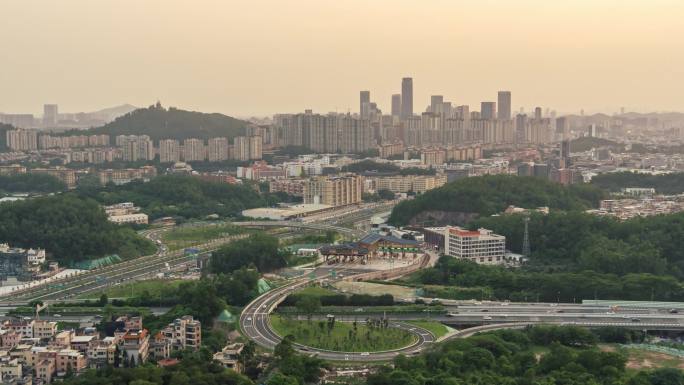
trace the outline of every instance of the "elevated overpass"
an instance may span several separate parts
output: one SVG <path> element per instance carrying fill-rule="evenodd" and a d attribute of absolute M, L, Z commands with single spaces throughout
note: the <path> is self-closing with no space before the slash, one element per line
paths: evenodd
<path fill-rule="evenodd" d="M 358 229 L 355 229 L 323 223 L 290 221 L 246 221 L 244 222 L 233 222 L 232 224 L 236 226 L 258 228 L 281 227 L 325 231 L 334 231 L 345 235 L 352 238 L 359 238 L 366 234 Z"/>

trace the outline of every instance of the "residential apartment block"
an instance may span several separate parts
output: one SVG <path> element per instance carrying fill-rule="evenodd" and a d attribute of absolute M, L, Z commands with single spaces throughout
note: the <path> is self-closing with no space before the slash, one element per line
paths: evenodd
<path fill-rule="evenodd" d="M 161 333 L 170 343 L 173 350 L 183 350 L 187 348 L 195 350 L 198 349 L 201 344 L 201 324 L 199 320 L 194 320 L 193 317 L 188 315 L 175 320 L 161 331 Z"/>
<path fill-rule="evenodd" d="M 347 176 L 325 177 L 317 177 L 309 179 L 304 185 L 304 204 L 322 204 L 332 206 L 342 206 L 360 203 L 362 201 L 363 185 L 363 177 L 356 175 L 345 175 Z"/>

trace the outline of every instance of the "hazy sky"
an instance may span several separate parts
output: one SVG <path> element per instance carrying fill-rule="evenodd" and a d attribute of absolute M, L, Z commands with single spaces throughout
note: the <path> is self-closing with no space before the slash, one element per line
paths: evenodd
<path fill-rule="evenodd" d="M 414 110 L 422 111 L 429 102 L 429 94 L 443 94 L 447 100 L 477 109 L 481 100 L 495 100 L 497 89 L 512 90 L 514 109 L 539 105 L 565 112 L 604 110 L 611 113 L 623 106 L 631 110 L 684 110 L 684 0 L 311 0 L 0 0 L 0 112 L 42 112 L 42 103 L 58 103 L 61 111 L 87 111 L 124 103 L 146 106 L 160 99 L 164 105 L 243 116 L 302 111 L 308 107 L 320 112 L 358 110 L 358 91 L 366 88 L 382 110 L 390 112 L 390 94 L 400 92 L 401 76 L 414 77 Z"/>

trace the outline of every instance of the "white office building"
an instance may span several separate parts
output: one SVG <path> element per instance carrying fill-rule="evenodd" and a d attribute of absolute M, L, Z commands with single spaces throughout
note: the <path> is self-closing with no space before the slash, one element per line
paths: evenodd
<path fill-rule="evenodd" d="M 503 264 L 505 261 L 505 244 L 506 240 L 505 236 L 494 234 L 491 230 L 481 229 L 474 231 L 467 230 L 459 227 L 449 227 L 444 227 L 445 247 L 445 254 L 458 258 L 468 259 L 479 264 Z"/>

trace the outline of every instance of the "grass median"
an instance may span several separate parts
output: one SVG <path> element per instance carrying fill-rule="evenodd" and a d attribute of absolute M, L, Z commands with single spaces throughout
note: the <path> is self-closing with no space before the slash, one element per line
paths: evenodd
<path fill-rule="evenodd" d="M 309 321 L 301 321 L 277 315 L 271 315 L 271 324 L 275 331 L 282 337 L 289 335 L 294 336 L 296 342 L 303 345 L 326 350 L 350 352 L 372 352 L 392 350 L 408 346 L 416 342 L 416 336 L 407 331 L 395 328 L 370 326 L 364 323 L 336 322 L 331 326 L 328 321 L 313 320 Z"/>

